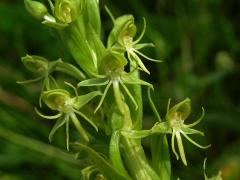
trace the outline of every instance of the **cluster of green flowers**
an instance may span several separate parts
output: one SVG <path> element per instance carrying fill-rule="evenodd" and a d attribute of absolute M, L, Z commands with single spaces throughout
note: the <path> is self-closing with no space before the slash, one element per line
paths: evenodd
<path fill-rule="evenodd" d="M 203 132 L 191 128 L 197 124 L 204 118 L 204 109 L 200 118 L 192 124 L 187 125 L 183 122 L 189 117 L 191 110 L 191 102 L 188 98 L 174 106 L 170 110 L 170 101 L 164 121 L 162 121 L 150 96 L 150 90 L 154 88 L 151 84 L 140 79 L 139 70 L 151 74 L 140 58 L 156 62 L 161 62 L 148 57 L 139 51 L 146 47 L 153 47 L 153 43 L 140 43 L 146 28 L 146 22 L 143 18 L 144 25 L 143 29 L 138 38 L 134 40 L 137 33 L 137 28 L 132 15 L 123 15 L 115 19 L 107 7 L 106 9 L 113 22 L 113 28 L 108 37 L 106 47 L 101 40 L 101 23 L 98 5 L 98 0 L 48 0 L 48 6 L 38 1 L 25 0 L 25 5 L 29 13 L 46 25 L 54 29 L 64 44 L 67 50 L 72 56 L 79 66 L 79 68 L 69 63 L 64 62 L 60 59 L 53 61 L 49 61 L 43 57 L 32 55 L 28 55 L 22 58 L 22 62 L 28 70 L 39 75 L 36 79 L 20 82 L 18 83 L 30 83 L 42 80 L 43 86 L 39 100 L 41 108 L 42 102 L 52 110 L 57 111 L 56 115 L 50 116 L 44 115 L 35 107 L 37 114 L 46 119 L 58 119 L 56 122 L 49 135 L 49 140 L 52 141 L 52 137 L 59 128 L 66 124 L 66 142 L 67 150 L 70 150 L 69 145 L 69 125 L 70 119 L 78 131 L 80 140 L 76 145 L 85 150 L 93 157 L 95 164 L 91 162 L 82 172 L 86 175 L 85 180 L 90 178 L 89 172 L 100 172 L 105 178 L 114 179 L 160 179 L 170 179 L 170 175 L 163 176 L 161 171 L 170 171 L 170 166 L 166 166 L 167 169 L 158 170 L 159 164 L 154 168 L 147 161 L 140 142 L 138 139 L 159 135 L 172 134 L 171 143 L 172 150 L 178 160 L 179 156 L 175 148 L 175 138 L 177 139 L 177 143 L 181 160 L 186 166 L 187 164 L 181 135 L 187 139 L 188 141 L 201 148 L 207 148 L 210 146 L 201 146 L 191 139 L 188 135 L 195 134 L 203 135 Z M 150 130 L 142 130 L 142 105 L 141 86 L 147 86 L 149 90 L 149 99 L 153 109 L 159 120 Z M 83 126 L 81 121 L 79 121 L 79 117 L 87 121 L 97 132 L 104 131 L 106 137 L 110 137 L 109 147 L 107 147 L 109 152 L 109 158 L 103 158 L 98 151 L 90 146 L 94 143 L 94 138 L 90 131 Z M 65 84 L 73 90 L 74 96 L 68 90 L 59 85 L 51 74 L 56 71 L 67 74 L 77 81 L 76 87 L 66 81 Z M 168 149 L 167 147 L 165 160 L 169 158 Z M 157 146 L 163 148 L 160 142 Z M 87 93 L 79 95 L 81 92 L 85 93 L 87 88 Z M 126 162 L 133 161 L 132 165 Z M 160 156 L 159 163 L 163 160 Z M 100 117 L 96 121 L 96 116 Z M 92 103 L 92 107 L 88 105 Z"/>

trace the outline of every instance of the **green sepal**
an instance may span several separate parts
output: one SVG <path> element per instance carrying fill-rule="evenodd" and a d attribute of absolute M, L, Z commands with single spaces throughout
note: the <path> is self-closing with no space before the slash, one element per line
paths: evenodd
<path fill-rule="evenodd" d="M 179 103 L 174 106 L 169 110 L 168 111 L 166 115 L 166 119 L 167 121 L 171 121 L 172 119 L 176 119 L 176 115 L 182 119 L 180 120 L 184 120 L 183 121 L 187 119 L 191 112 L 191 100 L 188 98 L 186 98 L 186 99 Z"/>
<path fill-rule="evenodd" d="M 117 130 L 116 132 L 115 130 L 112 134 L 109 147 L 109 155 L 111 162 L 112 163 L 114 168 L 118 170 L 119 173 L 125 175 L 123 176 L 129 177 L 128 173 L 124 166 L 121 155 L 120 148 L 120 141 L 121 135 L 119 131 Z"/>
<path fill-rule="evenodd" d="M 99 91 L 93 91 L 95 92 L 91 92 L 87 94 L 83 95 L 73 98 L 74 102 L 74 108 L 78 110 L 88 103 L 90 101 L 97 96 L 101 95 L 103 94 Z"/>
<path fill-rule="evenodd" d="M 149 83 L 137 78 L 133 76 L 129 76 L 128 74 L 123 74 L 121 77 L 121 78 L 123 82 L 123 83 L 127 84 L 140 85 L 148 86 L 149 88 L 154 89 L 152 84 Z"/>
<path fill-rule="evenodd" d="M 170 180 L 171 176 L 171 164 L 169 151 L 167 139 L 166 135 L 162 135 L 155 135 L 151 136 L 151 147 L 152 165 L 153 169 L 157 172 L 160 178 L 160 180 Z"/>
<path fill-rule="evenodd" d="M 138 44 L 134 45 L 134 49 L 138 50 L 148 47 L 152 47 L 156 46 L 152 43 L 140 43 L 142 44 Z"/>
<path fill-rule="evenodd" d="M 102 174 L 107 177 L 107 179 L 127 180 L 129 180 L 131 179 L 119 173 L 117 169 L 113 168 L 111 164 L 105 159 L 101 156 L 100 156 L 98 152 L 94 151 L 93 149 L 89 147 L 79 143 L 75 143 L 74 145 L 79 148 L 87 151 L 89 155 L 96 164 L 96 165 Z"/>
<path fill-rule="evenodd" d="M 109 83 L 109 79 L 107 78 L 93 78 L 91 79 L 90 79 L 79 82 L 77 86 L 79 87 L 84 86 L 103 86 L 108 84 Z"/>

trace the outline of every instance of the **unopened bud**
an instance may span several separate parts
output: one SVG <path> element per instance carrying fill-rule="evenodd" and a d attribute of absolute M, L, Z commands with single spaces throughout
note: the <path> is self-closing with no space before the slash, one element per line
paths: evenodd
<path fill-rule="evenodd" d="M 48 60 L 40 56 L 34 56 L 36 55 L 30 56 L 31 55 L 26 55 L 26 56 L 21 58 L 22 61 L 24 65 L 29 71 L 37 74 L 44 75 L 48 70 Z"/>
<path fill-rule="evenodd" d="M 81 11 L 81 4 L 79 4 L 83 1 L 79 0 L 56 0 L 55 5 L 55 9 L 54 14 L 55 16 L 60 22 L 68 24 L 69 23 L 73 22 L 79 15 Z"/>
<path fill-rule="evenodd" d="M 42 19 L 47 13 L 48 11 L 46 7 L 43 3 L 35 1 L 29 0 L 24 0 L 25 6 L 28 12 L 34 17 L 38 19 Z"/>

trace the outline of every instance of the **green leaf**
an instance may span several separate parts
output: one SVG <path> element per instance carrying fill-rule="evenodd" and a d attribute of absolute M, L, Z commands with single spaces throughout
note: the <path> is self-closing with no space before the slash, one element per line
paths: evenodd
<path fill-rule="evenodd" d="M 140 43 L 142 44 L 138 44 L 134 45 L 134 49 L 138 50 L 148 47 L 154 47 L 154 44 L 152 43 Z"/>
<path fill-rule="evenodd" d="M 96 164 L 96 165 L 99 169 L 107 178 L 108 179 L 125 180 L 130 180 L 130 178 L 126 177 L 121 174 L 114 168 L 113 168 L 111 164 L 101 156 L 100 157 L 99 153 L 90 148 L 89 147 L 79 143 L 75 143 L 74 145 L 78 147 L 87 151 L 89 155 Z"/>
<path fill-rule="evenodd" d="M 151 138 L 151 149 L 152 161 L 152 165 L 154 169 L 158 174 L 160 176 L 160 180 L 170 180 L 171 176 L 171 166 L 169 150 L 166 135 L 153 135 Z"/>
<path fill-rule="evenodd" d="M 85 20 L 86 24 L 90 24 L 93 28 L 100 39 L 101 31 L 101 22 L 99 9 L 99 5 L 97 0 L 85 0 L 85 7 L 83 12 L 83 16 Z"/>

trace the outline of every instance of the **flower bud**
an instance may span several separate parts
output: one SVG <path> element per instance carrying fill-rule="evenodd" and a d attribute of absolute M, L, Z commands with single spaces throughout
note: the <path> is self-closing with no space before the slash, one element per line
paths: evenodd
<path fill-rule="evenodd" d="M 48 11 L 46 7 L 43 3 L 35 1 L 29 0 L 24 0 L 25 6 L 28 12 L 34 17 L 38 19 L 42 19 L 47 13 Z"/>
<path fill-rule="evenodd" d="M 69 23 L 73 22 L 79 15 L 81 11 L 81 6 L 82 0 L 56 0 L 55 5 L 55 9 L 54 14 L 55 16 L 60 22 L 68 24 Z"/>
<path fill-rule="evenodd" d="M 34 56 L 36 55 L 30 56 L 31 55 L 26 55 L 26 56 L 21 58 L 22 61 L 25 67 L 31 72 L 38 74 L 43 75 L 48 72 L 48 60 L 40 56 Z"/>
<path fill-rule="evenodd" d="M 50 109 L 58 111 L 67 113 L 68 112 L 72 111 L 73 105 L 73 103 L 69 93 L 68 92 L 68 91 L 61 89 L 53 89 L 55 90 L 50 90 L 43 93 L 43 97 L 42 98 L 44 102 Z"/>

